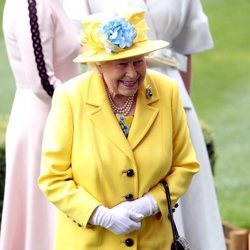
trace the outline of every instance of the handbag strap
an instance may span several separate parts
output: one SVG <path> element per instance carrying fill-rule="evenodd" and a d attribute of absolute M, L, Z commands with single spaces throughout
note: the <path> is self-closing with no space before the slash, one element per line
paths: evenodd
<path fill-rule="evenodd" d="M 170 193 L 168 185 L 163 179 L 161 182 L 162 183 L 165 190 L 166 198 L 169 214 L 169 218 L 171 226 L 173 237 L 173 238 L 174 244 L 179 237 L 179 234 L 176 226 L 174 221 L 172 209 L 171 202 Z"/>
<path fill-rule="evenodd" d="M 30 23 L 31 36 L 33 44 L 34 56 L 35 54 L 35 60 L 37 65 L 37 69 L 39 73 L 39 76 L 41 80 L 41 83 L 44 89 L 47 93 L 48 95 L 52 97 L 54 92 L 54 86 L 50 84 L 49 79 L 46 68 L 44 58 L 41 41 L 37 15 L 36 2 L 35 0 L 28 0 L 28 7 Z"/>

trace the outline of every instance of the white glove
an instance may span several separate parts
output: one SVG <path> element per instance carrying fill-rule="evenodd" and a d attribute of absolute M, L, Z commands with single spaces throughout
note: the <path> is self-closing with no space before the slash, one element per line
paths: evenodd
<path fill-rule="evenodd" d="M 93 213 L 89 221 L 92 225 L 98 225 L 107 229 L 118 235 L 121 234 L 126 234 L 134 231 L 140 229 L 141 225 L 141 221 L 144 217 L 143 215 L 131 210 L 116 206 L 111 209 L 109 209 L 103 206 L 99 206 Z"/>
<path fill-rule="evenodd" d="M 148 194 L 147 194 L 142 197 L 138 199 L 131 201 L 127 201 L 122 203 L 118 205 L 119 207 L 127 209 L 131 211 L 134 211 L 138 213 L 144 215 L 142 216 L 146 217 L 157 214 L 159 212 L 159 208 L 156 202 L 152 196 Z"/>

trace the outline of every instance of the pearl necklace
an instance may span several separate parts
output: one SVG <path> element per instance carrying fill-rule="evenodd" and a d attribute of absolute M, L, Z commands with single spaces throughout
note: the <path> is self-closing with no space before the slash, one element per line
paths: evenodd
<path fill-rule="evenodd" d="M 128 97 L 126 101 L 122 107 L 118 107 L 114 102 L 108 89 L 106 85 L 105 85 L 107 93 L 108 93 L 108 96 L 110 103 L 111 106 L 113 111 L 116 113 L 121 114 L 127 116 L 129 113 L 130 112 L 135 100 L 135 95 L 129 96 Z"/>

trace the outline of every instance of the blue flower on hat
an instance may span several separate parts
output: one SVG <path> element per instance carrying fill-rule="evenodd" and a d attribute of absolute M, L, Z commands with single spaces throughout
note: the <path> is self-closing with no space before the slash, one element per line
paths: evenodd
<path fill-rule="evenodd" d="M 104 38 L 110 42 L 114 45 L 117 46 L 122 49 L 127 47 L 127 48 L 131 47 L 135 38 L 137 34 L 135 29 L 132 23 L 128 22 L 123 18 L 117 15 L 116 15 L 114 19 L 101 26 L 101 33 L 103 34 Z M 110 52 L 114 52 L 116 51 L 112 51 Z M 105 48 L 108 49 L 110 48 Z"/>

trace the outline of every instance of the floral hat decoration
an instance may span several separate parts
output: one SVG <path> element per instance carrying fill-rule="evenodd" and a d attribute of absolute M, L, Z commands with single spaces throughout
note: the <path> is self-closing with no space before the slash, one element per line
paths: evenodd
<path fill-rule="evenodd" d="M 160 40 L 148 40 L 146 33 L 148 28 L 145 19 L 145 11 L 138 11 L 134 12 L 121 14 L 100 13 L 91 15 L 88 16 L 86 21 L 82 22 L 83 29 L 81 33 L 80 41 L 83 48 L 82 52 L 78 57 L 74 59 L 74 62 L 80 63 L 97 62 L 101 62 L 122 59 L 136 56 L 146 54 L 165 47 L 169 45 L 168 42 Z"/>

